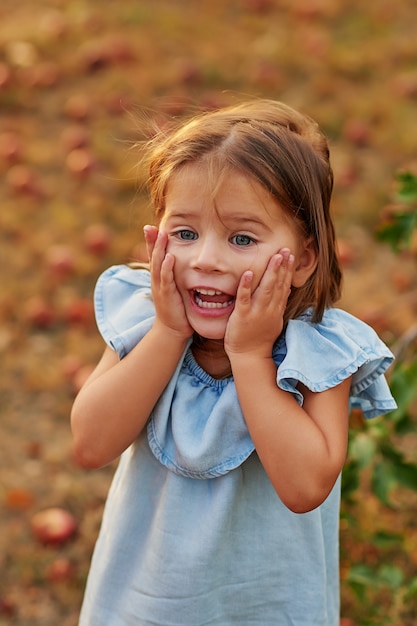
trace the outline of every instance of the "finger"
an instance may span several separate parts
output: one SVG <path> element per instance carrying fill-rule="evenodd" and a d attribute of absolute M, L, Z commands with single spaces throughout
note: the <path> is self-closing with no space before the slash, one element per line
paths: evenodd
<path fill-rule="evenodd" d="M 294 268 L 294 256 L 288 252 L 281 253 L 277 257 L 281 256 L 281 260 L 278 259 L 280 258 L 272 259 L 274 280 L 271 293 L 266 294 L 272 306 L 281 306 L 285 308 L 291 291 L 292 279 Z"/>
<path fill-rule="evenodd" d="M 171 254 L 167 253 L 164 257 L 161 264 L 160 278 L 161 286 L 166 288 L 171 287 L 175 284 L 174 279 L 174 275 L 173 268 L 174 270 L 175 257 Z"/>
<path fill-rule="evenodd" d="M 295 261 L 294 256 L 289 250 L 285 249 L 278 253 L 282 256 L 282 260 L 278 269 L 278 275 L 279 279 L 278 282 L 284 287 L 289 287 L 290 289 L 294 270 L 294 263 Z"/>
<path fill-rule="evenodd" d="M 274 310 L 278 308 L 285 307 L 291 291 L 291 286 L 294 264 L 294 258 L 288 249 L 283 249 L 271 257 L 259 284 L 254 294 L 253 302 L 262 308 L 269 307 Z"/>
<path fill-rule="evenodd" d="M 252 290 L 253 276 L 253 272 L 247 269 L 242 275 L 238 287 L 237 291 L 236 296 L 235 308 L 247 308 L 251 305 Z"/>
<path fill-rule="evenodd" d="M 254 294 L 257 299 L 265 300 L 269 302 L 272 297 L 276 295 L 283 280 L 284 273 L 283 270 L 284 257 L 281 253 L 277 253 L 270 258 L 263 274 Z"/>
<path fill-rule="evenodd" d="M 156 272 L 160 272 L 162 263 L 166 255 L 166 251 L 168 239 L 167 234 L 160 230 L 159 230 L 155 241 L 152 249 L 151 266 L 152 270 Z"/>
<path fill-rule="evenodd" d="M 155 226 L 149 225 L 145 225 L 143 229 L 146 247 L 149 261 L 151 261 L 153 251 L 158 234 L 158 230 Z"/>

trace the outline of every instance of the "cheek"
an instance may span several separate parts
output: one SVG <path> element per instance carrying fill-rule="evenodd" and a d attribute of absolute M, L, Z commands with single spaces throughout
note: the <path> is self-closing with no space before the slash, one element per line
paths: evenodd
<path fill-rule="evenodd" d="M 168 239 L 166 249 L 166 253 L 170 253 L 171 254 L 177 259 L 179 259 L 181 255 L 181 246 L 180 246 L 178 241 L 175 237 L 169 236 Z"/>
<path fill-rule="evenodd" d="M 241 268 L 241 273 L 246 270 L 251 270 L 253 273 L 253 289 L 256 289 L 260 282 L 264 274 L 269 261 L 272 256 L 274 252 L 269 253 L 271 254 L 260 254 L 258 250 L 252 257 L 249 262 L 244 265 L 246 266 Z"/>

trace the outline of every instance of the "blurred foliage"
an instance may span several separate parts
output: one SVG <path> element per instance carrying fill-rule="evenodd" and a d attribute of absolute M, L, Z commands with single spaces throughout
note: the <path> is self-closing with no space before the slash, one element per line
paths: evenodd
<path fill-rule="evenodd" d="M 401 250 L 408 249 L 417 228 L 417 179 L 415 175 L 410 172 L 398 173 L 397 180 L 400 186 L 397 195 L 398 204 L 394 206 L 386 212 L 384 221 L 378 232 L 379 239 L 389 243 L 395 252 L 400 252 Z"/>
<path fill-rule="evenodd" d="M 409 459 L 410 451 L 405 443 L 407 435 L 416 431 L 417 361 L 417 323 L 399 339 L 394 347 L 396 361 L 390 376 L 390 387 L 399 408 L 384 418 L 372 421 L 365 427 L 361 423 L 361 428 L 351 427 L 348 458 L 343 474 L 343 495 L 342 516 L 351 531 L 358 533 L 356 517 L 361 498 L 369 491 L 379 502 L 383 509 L 397 512 L 409 502 L 411 515 L 415 509 L 417 489 L 417 462 Z M 376 532 L 370 531 L 368 538 L 362 527 L 356 539 L 385 553 L 387 558 L 383 563 L 380 558 L 376 563 L 365 556 L 364 562 L 353 563 L 347 568 L 346 581 L 358 601 L 366 607 L 367 618 L 358 622 L 362 625 L 375 624 L 391 624 L 414 623 L 417 616 L 417 570 L 415 562 L 398 558 L 398 550 L 403 549 L 406 539 L 401 528 L 394 532 L 390 525 L 383 522 L 386 518 L 380 516 Z M 378 239 L 389 244 L 397 255 L 407 254 L 417 233 L 417 177 L 408 171 L 397 174 L 396 180 L 398 187 L 395 197 L 395 204 L 388 206 L 382 215 L 382 222 L 377 232 Z M 389 607 L 385 600 L 390 597 Z"/>

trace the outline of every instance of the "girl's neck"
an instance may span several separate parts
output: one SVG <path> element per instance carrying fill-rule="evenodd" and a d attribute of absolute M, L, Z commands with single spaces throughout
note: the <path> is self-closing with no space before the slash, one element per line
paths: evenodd
<path fill-rule="evenodd" d="M 199 366 L 213 378 L 222 379 L 230 377 L 232 374 L 229 360 L 224 348 L 224 341 L 222 340 L 208 339 L 195 335 L 191 348 L 195 359 Z"/>

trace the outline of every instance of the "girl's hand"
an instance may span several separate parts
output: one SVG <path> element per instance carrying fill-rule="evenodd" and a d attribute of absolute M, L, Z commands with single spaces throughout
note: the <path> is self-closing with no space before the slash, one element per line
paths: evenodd
<path fill-rule="evenodd" d="M 230 359 L 237 354 L 251 354 L 270 358 L 273 344 L 283 330 L 283 317 L 291 289 L 291 285 L 294 268 L 294 258 L 288 249 L 282 249 L 270 259 L 259 284 L 252 294 L 253 273 L 249 270 L 243 273 L 237 291 L 235 307 L 227 325 L 225 339 L 225 349 Z"/>
<path fill-rule="evenodd" d="M 144 233 L 145 239 L 150 265 L 151 277 L 152 295 L 155 306 L 156 314 L 156 318 L 155 322 L 161 324 L 172 332 L 176 333 L 182 338 L 189 338 L 193 333 L 193 329 L 189 324 L 186 316 L 183 302 L 180 294 L 177 288 L 174 277 L 174 271 L 175 257 L 171 254 L 167 253 L 167 247 L 168 239 L 167 234 L 153 226 L 144 226 Z"/>

